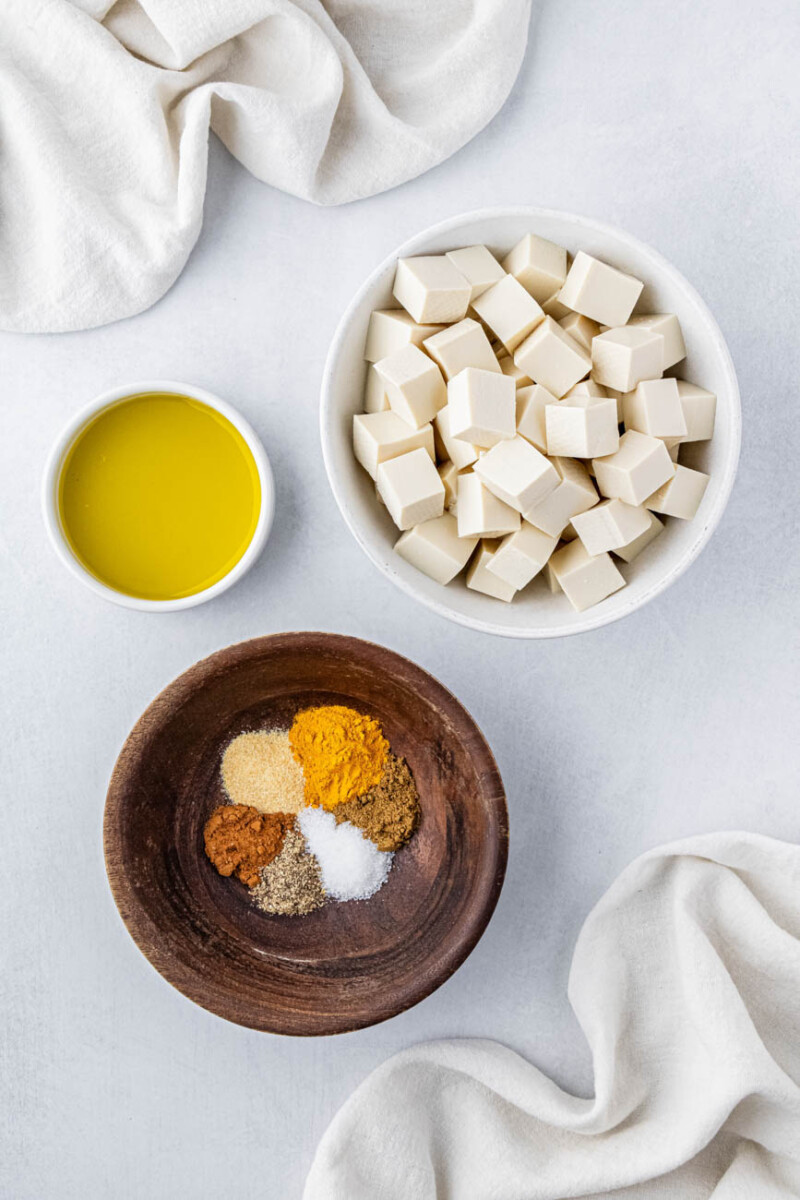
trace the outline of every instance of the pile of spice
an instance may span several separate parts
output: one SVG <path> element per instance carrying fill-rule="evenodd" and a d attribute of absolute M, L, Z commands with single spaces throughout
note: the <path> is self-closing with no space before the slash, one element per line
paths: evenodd
<path fill-rule="evenodd" d="M 206 855 L 222 876 L 234 875 L 249 888 L 254 904 L 267 914 L 305 916 L 329 901 L 366 900 L 386 883 L 396 852 L 412 837 L 420 821 L 419 796 L 406 761 L 394 755 L 378 721 L 344 705 L 326 705 L 299 711 L 289 729 L 256 730 L 240 734 L 225 747 L 221 765 L 222 784 L 230 803 L 215 808 L 204 829 Z"/>

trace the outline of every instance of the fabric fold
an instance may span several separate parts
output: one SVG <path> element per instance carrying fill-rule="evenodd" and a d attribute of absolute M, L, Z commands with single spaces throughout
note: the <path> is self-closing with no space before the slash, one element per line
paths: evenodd
<path fill-rule="evenodd" d="M 575 947 L 568 994 L 592 1054 L 597 1092 L 591 1101 L 570 1096 L 510 1049 L 488 1041 L 449 1041 L 422 1045 L 400 1053 L 373 1073 L 343 1106 L 321 1141 L 305 1188 L 305 1200 L 568 1200 L 615 1195 L 647 1200 L 660 1196 L 694 1200 L 769 1200 L 800 1195 L 800 847 L 753 835 L 728 833 L 693 838 L 646 854 L 626 869 L 588 917 Z"/>

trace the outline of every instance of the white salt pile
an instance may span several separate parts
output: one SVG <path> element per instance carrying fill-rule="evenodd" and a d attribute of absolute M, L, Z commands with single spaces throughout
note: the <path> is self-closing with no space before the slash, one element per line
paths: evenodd
<path fill-rule="evenodd" d="M 394 856 L 392 852 L 383 852 L 354 825 L 346 821 L 338 824 L 333 814 L 320 808 L 306 807 L 299 813 L 297 820 L 310 852 L 316 857 L 320 867 L 323 887 L 330 898 L 343 901 L 367 899 L 381 888 L 388 877 Z"/>

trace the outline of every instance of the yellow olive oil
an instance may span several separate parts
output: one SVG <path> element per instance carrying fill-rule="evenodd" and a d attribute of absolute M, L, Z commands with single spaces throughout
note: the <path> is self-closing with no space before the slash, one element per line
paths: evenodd
<path fill-rule="evenodd" d="M 261 505 L 261 487 L 256 463 L 244 438 L 226 418 L 208 406 L 189 397 L 163 392 L 130 396 L 102 412 L 81 431 L 67 454 L 59 480 L 59 509 L 63 532 L 80 563 L 103 584 L 129 596 L 151 600 L 172 600 L 196 594 L 221 580 L 241 558 L 254 536 Z"/>

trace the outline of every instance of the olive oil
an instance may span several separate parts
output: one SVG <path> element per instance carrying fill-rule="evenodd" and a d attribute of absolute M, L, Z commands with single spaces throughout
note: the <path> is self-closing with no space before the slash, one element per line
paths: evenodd
<path fill-rule="evenodd" d="M 262 502 L 258 469 L 246 441 L 230 421 L 209 406 L 184 395 L 149 393 L 129 397 L 101 412 L 79 433 L 65 460 L 59 482 L 59 511 L 63 531 L 77 559 L 104 585 L 132 597 L 159 601 L 183 598 L 205 590 L 223 578 L 242 557 L 255 534 Z"/>

